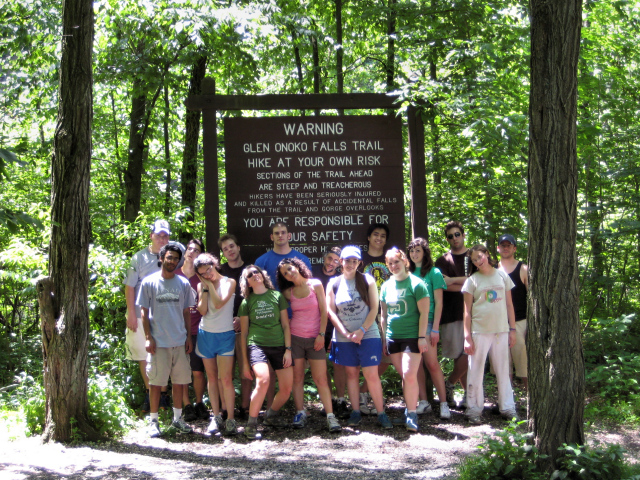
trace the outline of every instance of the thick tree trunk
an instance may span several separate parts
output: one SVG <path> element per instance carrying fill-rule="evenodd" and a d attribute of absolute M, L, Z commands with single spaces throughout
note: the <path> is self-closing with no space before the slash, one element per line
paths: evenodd
<path fill-rule="evenodd" d="M 529 178 L 528 203 L 530 221 L 529 238 L 529 330 L 527 341 L 529 364 L 530 425 L 535 435 L 535 442 L 541 453 L 550 457 L 540 463 L 547 469 L 552 469 L 558 456 L 557 448 L 563 444 L 580 444 L 584 443 L 583 424 L 585 385 L 579 314 L 579 282 L 576 246 L 577 224 L 577 160 L 576 137 L 577 99 L 577 66 L 579 51 L 581 20 L 581 0 L 547 2 L 543 0 L 531 0 L 531 65 Z"/>
<path fill-rule="evenodd" d="M 188 207 L 189 211 L 185 218 L 188 224 L 192 222 L 195 217 L 197 192 L 198 164 L 198 144 L 201 112 L 194 110 L 187 110 L 185 122 L 185 144 L 183 154 L 182 175 L 182 185 L 181 190 L 183 207 Z M 205 76 L 207 65 L 207 56 L 201 55 L 192 66 L 188 97 L 201 94 L 202 89 L 202 83 Z M 185 245 L 192 238 L 187 229 L 182 229 L 179 235 L 180 241 Z"/>
<path fill-rule="evenodd" d="M 88 420 L 87 383 L 87 352 L 89 328 L 88 302 L 88 253 L 90 237 L 89 194 L 91 158 L 92 110 L 92 52 L 94 21 L 92 0 L 65 0 L 63 10 L 62 54 L 60 70 L 59 108 L 54 143 L 54 153 L 52 165 L 52 179 L 51 212 L 52 228 L 49 255 L 49 277 L 39 282 L 38 287 L 43 339 L 44 377 L 46 400 L 46 415 L 45 438 L 60 441 L 69 441 L 72 437 L 72 419 L 78 432 L 89 438 L 97 438 L 97 433 Z"/>
<path fill-rule="evenodd" d="M 141 189 L 145 146 L 144 142 L 145 134 L 145 117 L 147 101 L 146 93 L 143 89 L 143 80 L 136 78 L 133 83 L 132 88 L 132 106 L 130 116 L 130 126 L 128 156 L 128 165 L 124 175 L 125 185 L 125 197 L 124 220 L 131 223 L 135 221 L 140 210 L 141 202 Z"/>

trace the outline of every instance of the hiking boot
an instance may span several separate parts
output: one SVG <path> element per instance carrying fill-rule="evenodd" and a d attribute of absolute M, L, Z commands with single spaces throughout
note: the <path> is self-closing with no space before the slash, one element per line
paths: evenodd
<path fill-rule="evenodd" d="M 182 434 L 191 433 L 193 428 L 186 424 L 182 418 L 173 421 L 171 425 L 176 429 L 178 433 Z"/>
<path fill-rule="evenodd" d="M 448 380 L 446 382 L 445 380 L 446 397 L 446 401 L 449 407 L 452 408 L 456 408 L 457 405 L 455 400 L 454 391 L 454 385 L 450 384 Z"/>
<path fill-rule="evenodd" d="M 392 429 L 393 425 L 386 413 L 381 413 L 379 414 L 378 415 L 378 422 L 383 429 Z"/>
<path fill-rule="evenodd" d="M 447 403 L 445 402 L 441 402 L 440 405 L 440 418 L 443 419 L 450 419 L 451 415 L 449 407 Z"/>
<path fill-rule="evenodd" d="M 352 427 L 357 426 L 360 424 L 362 417 L 360 411 L 357 411 L 353 410 L 350 415 L 347 425 Z"/>
<path fill-rule="evenodd" d="M 371 399 L 370 394 L 365 392 L 366 393 L 360 393 L 360 412 L 365 415 L 377 415 L 377 410 L 374 405 L 370 405 Z"/>
<path fill-rule="evenodd" d="M 333 410 L 335 415 L 340 419 L 348 419 L 351 412 L 345 400 L 336 400 Z"/>
<path fill-rule="evenodd" d="M 513 421 L 517 422 L 519 421 L 519 417 L 516 411 L 515 410 L 511 410 L 512 411 L 505 412 L 504 414 L 500 414 L 507 420 L 510 421 L 514 420 Z"/>
<path fill-rule="evenodd" d="M 195 407 L 191 404 L 186 404 L 183 410 L 183 418 L 185 422 L 192 422 L 197 420 L 198 416 Z"/>
<path fill-rule="evenodd" d="M 241 406 L 238 409 L 238 414 L 235 416 L 240 420 L 244 420 L 248 419 L 248 408 L 245 408 Z"/>
<path fill-rule="evenodd" d="M 416 414 L 420 415 L 432 412 L 432 408 L 431 404 L 427 401 L 425 400 L 421 400 L 418 404 Z"/>
<path fill-rule="evenodd" d="M 481 417 L 476 415 L 472 415 L 474 416 L 468 416 L 467 419 L 470 424 L 475 425 L 479 425 L 483 423 Z"/>
<path fill-rule="evenodd" d="M 343 429 L 342 428 L 337 419 L 335 415 L 329 414 L 327 417 L 327 424 L 329 432 L 339 432 Z"/>
<path fill-rule="evenodd" d="M 406 417 L 405 428 L 406 426 L 407 431 L 413 432 L 417 432 L 419 427 L 418 426 L 418 420 L 417 413 L 413 412 L 412 413 L 408 413 Z"/>
<path fill-rule="evenodd" d="M 268 416 L 264 419 L 263 424 L 268 426 L 281 428 L 289 426 L 288 422 L 286 420 L 283 416 L 279 415 L 270 415 L 272 416 Z"/>
<path fill-rule="evenodd" d="M 203 420 L 207 420 L 211 417 L 209 411 L 206 406 L 203 402 L 199 402 L 195 404 L 195 411 L 199 419 Z"/>
<path fill-rule="evenodd" d="M 247 424 L 244 429 L 244 436 L 250 440 L 254 440 L 261 439 L 261 435 L 257 430 L 257 424 Z"/>
<path fill-rule="evenodd" d="M 233 419 L 227 419 L 225 424 L 225 428 L 223 434 L 229 436 L 238 434 L 237 433 L 237 425 L 235 420 Z"/>
<path fill-rule="evenodd" d="M 147 413 L 151 410 L 150 409 L 149 392 L 147 391 L 145 395 L 145 398 L 141 406 L 141 413 Z"/>
<path fill-rule="evenodd" d="M 299 412 L 294 416 L 293 423 L 293 427 L 296 428 L 300 429 L 305 427 L 307 422 L 307 414 L 304 412 Z"/>
<path fill-rule="evenodd" d="M 224 427 L 225 427 L 225 423 L 221 415 L 217 415 L 219 416 L 213 416 L 209 425 L 207 429 L 207 432 L 212 435 L 221 432 Z"/>
<path fill-rule="evenodd" d="M 162 392 L 160 398 L 159 409 L 168 410 L 171 408 L 171 401 L 169 396 L 166 392 Z"/>
<path fill-rule="evenodd" d="M 149 424 L 147 429 L 147 433 L 150 438 L 156 438 L 161 436 L 161 432 L 159 428 L 159 423 L 158 419 L 150 419 Z"/>

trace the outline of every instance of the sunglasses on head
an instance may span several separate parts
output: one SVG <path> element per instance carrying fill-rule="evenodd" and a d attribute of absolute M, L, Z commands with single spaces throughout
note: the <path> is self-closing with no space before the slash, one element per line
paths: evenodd
<path fill-rule="evenodd" d="M 254 270 L 252 271 L 247 272 L 246 278 L 248 279 L 254 277 L 252 276 L 257 275 L 261 274 L 261 272 Z"/>
<path fill-rule="evenodd" d="M 461 234 L 460 232 L 456 232 L 453 234 L 448 234 L 446 238 L 450 240 L 454 238 L 454 235 L 456 238 L 461 236 Z"/>

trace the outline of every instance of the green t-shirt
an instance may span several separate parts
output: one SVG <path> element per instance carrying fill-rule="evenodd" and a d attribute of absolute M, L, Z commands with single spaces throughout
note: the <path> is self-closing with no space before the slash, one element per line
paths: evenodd
<path fill-rule="evenodd" d="M 284 346 L 284 334 L 281 323 L 280 314 L 281 310 L 287 310 L 288 304 L 285 298 L 280 292 L 273 290 L 269 290 L 262 294 L 258 294 L 254 293 L 250 294 L 248 299 L 244 299 L 239 307 L 238 316 L 249 316 L 249 332 L 247 341 L 249 345 L 270 346 Z"/>
<path fill-rule="evenodd" d="M 427 287 L 421 279 L 411 273 L 407 278 L 399 282 L 392 277 L 383 284 L 381 290 L 381 302 L 385 303 L 387 307 L 387 327 L 386 334 L 387 338 L 396 339 L 418 338 L 419 321 L 420 313 L 416 303 L 424 297 L 429 298 L 429 293 Z"/>
<path fill-rule="evenodd" d="M 434 290 L 437 289 L 447 290 L 447 285 L 441 272 L 437 267 L 432 267 L 428 273 L 423 277 L 419 275 L 419 268 L 412 274 L 423 280 L 428 289 L 429 296 L 431 300 L 429 314 L 429 323 L 434 324 L 435 302 Z"/>

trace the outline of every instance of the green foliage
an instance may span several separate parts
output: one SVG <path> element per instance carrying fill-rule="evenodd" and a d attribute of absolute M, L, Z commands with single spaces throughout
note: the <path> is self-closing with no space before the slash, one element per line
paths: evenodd
<path fill-rule="evenodd" d="M 495 431 L 494 436 L 485 435 L 483 443 L 479 446 L 481 453 L 467 458 L 458 466 L 459 480 L 478 480 L 485 479 L 490 480 L 503 479 L 541 480 L 546 477 L 538 471 L 535 461 L 539 456 L 536 447 L 532 445 L 532 434 L 524 434 L 519 431 L 517 424 L 512 422 L 504 431 Z"/>
<path fill-rule="evenodd" d="M 505 430 L 495 432 L 493 436 L 485 435 L 483 443 L 479 446 L 481 453 L 465 458 L 458 466 L 459 480 L 506 480 L 510 479 L 527 480 L 559 479 L 576 480 L 598 480 L 602 479 L 613 480 L 636 480 L 639 476 L 631 476 L 634 468 L 624 463 L 624 450 L 618 444 L 605 447 L 569 446 L 565 444 L 559 448 L 560 456 L 558 462 L 558 469 L 549 476 L 546 472 L 540 470 L 536 462 L 547 457 L 539 454 L 533 443 L 532 433 L 520 434 L 518 425 L 512 422 Z M 518 422 L 522 425 L 526 422 Z"/>
<path fill-rule="evenodd" d="M 8 411 L 16 412 L 22 419 L 21 427 L 24 435 L 38 434 L 42 432 L 45 420 L 45 394 L 41 379 L 33 377 L 22 372 L 14 377 L 14 383 L 15 387 L 8 391 L 2 392 L 0 398 L 3 404 L 2 411 Z M 13 415 L 3 414 L 9 420 Z"/>
<path fill-rule="evenodd" d="M 136 422 L 135 412 L 130 407 L 125 399 L 124 395 L 122 382 L 118 382 L 108 375 L 97 375 L 89 379 L 88 386 L 89 416 L 99 430 L 101 434 L 111 436 L 120 435 L 133 428 Z"/>

